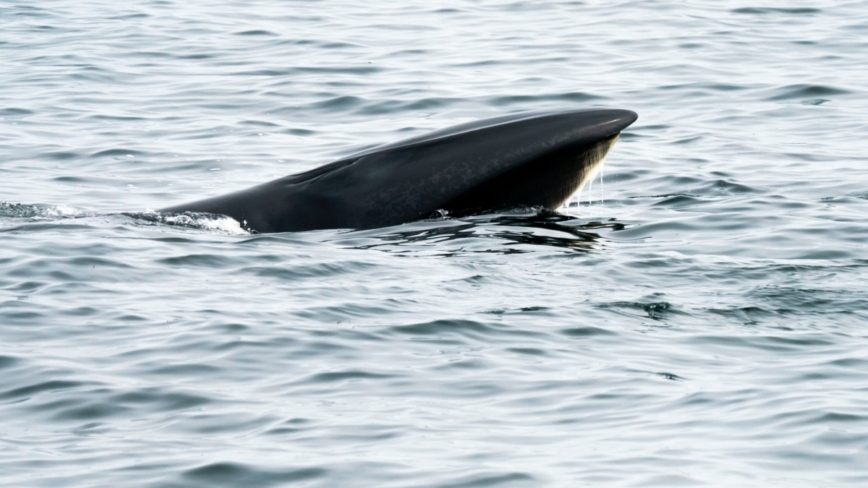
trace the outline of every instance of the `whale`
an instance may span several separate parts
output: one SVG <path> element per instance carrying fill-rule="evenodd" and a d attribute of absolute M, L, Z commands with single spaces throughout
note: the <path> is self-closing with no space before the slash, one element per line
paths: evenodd
<path fill-rule="evenodd" d="M 593 177 L 621 132 L 637 119 L 637 114 L 629 110 L 593 108 L 514 113 L 457 125 L 360 152 L 305 172 L 291 175 L 235 192 L 160 209 L 161 214 L 214 214 L 228 216 L 238 221 L 244 229 L 256 233 L 293 232 L 326 229 L 368 229 L 392 226 L 442 215 L 457 217 L 524 207 L 557 209 Z"/>

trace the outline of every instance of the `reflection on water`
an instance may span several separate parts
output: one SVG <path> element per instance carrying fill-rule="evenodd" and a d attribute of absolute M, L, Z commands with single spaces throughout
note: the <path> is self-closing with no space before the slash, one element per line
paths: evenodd
<path fill-rule="evenodd" d="M 397 227 L 401 230 L 390 229 L 352 232 L 342 235 L 338 242 L 349 240 L 353 241 L 352 247 L 358 249 L 376 249 L 392 252 L 406 252 L 410 249 L 426 248 L 444 250 L 444 256 L 462 252 L 479 252 L 503 254 L 530 252 L 536 246 L 560 248 L 578 252 L 588 252 L 593 250 L 596 243 L 601 240 L 599 230 L 614 231 L 624 230 L 625 225 L 612 219 L 608 222 L 585 222 L 570 216 L 544 210 L 520 210 L 505 214 L 494 214 L 465 217 L 454 220 L 446 218 Z M 515 244 L 532 246 L 526 249 Z M 462 246 L 464 241 L 471 245 Z"/>

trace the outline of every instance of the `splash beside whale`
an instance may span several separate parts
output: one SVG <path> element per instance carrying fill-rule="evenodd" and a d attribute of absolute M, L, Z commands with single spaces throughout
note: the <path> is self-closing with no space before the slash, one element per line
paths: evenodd
<path fill-rule="evenodd" d="M 578 110 L 517 113 L 459 125 L 365 151 L 306 172 L 288 176 L 233 193 L 161 209 L 161 213 L 197 212 L 226 215 L 240 222 L 247 229 L 259 233 L 300 231 L 333 228 L 365 229 L 390 226 L 427 218 L 442 210 L 457 216 L 524 206 L 558 208 L 587 182 L 624 129 L 638 118 L 633 111 L 609 109 Z"/>

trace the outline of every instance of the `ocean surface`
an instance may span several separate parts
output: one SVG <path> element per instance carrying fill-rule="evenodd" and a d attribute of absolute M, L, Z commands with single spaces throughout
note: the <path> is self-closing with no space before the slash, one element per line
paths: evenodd
<path fill-rule="evenodd" d="M 0 276 L 0 485 L 12 487 L 281 487 L 868 486 L 868 2 L 460 1 L 433 2 L 267 1 L 35 1 L 0 0 Z M 338 230 L 263 235 L 246 233 L 230 218 L 164 218 L 151 210 L 227 192 L 314 167 L 361 150 L 467 121 L 524 110 L 621 107 L 641 116 L 617 142 L 600 177 L 560 213 L 517 211 L 362 231 Z"/>

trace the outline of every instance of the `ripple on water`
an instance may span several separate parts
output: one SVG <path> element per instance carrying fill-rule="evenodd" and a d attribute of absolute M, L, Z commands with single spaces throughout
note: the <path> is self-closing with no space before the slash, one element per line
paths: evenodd
<path fill-rule="evenodd" d="M 388 329 L 392 334 L 416 336 L 456 337 L 463 338 L 476 338 L 484 336 L 496 335 L 497 332 L 501 331 L 499 327 L 486 324 L 481 322 L 468 320 L 437 320 L 433 321 L 405 325 L 393 326 Z"/>
<path fill-rule="evenodd" d="M 816 8 L 789 8 L 767 7 L 743 7 L 741 8 L 732 9 L 731 12 L 738 14 L 770 15 L 776 14 L 795 15 L 812 15 L 821 13 L 823 10 Z"/>
<path fill-rule="evenodd" d="M 852 92 L 848 90 L 832 86 L 822 85 L 817 85 L 795 84 L 776 88 L 770 95 L 766 97 L 766 100 L 771 101 L 800 100 L 805 99 L 816 99 L 820 97 L 840 98 L 842 96 L 851 94 Z"/>
<path fill-rule="evenodd" d="M 867 485 L 868 403 L 866 189 L 864 4 L 828 1 L 820 6 L 623 2 L 617 8 L 582 3 L 380 4 L 296 2 L 289 11 L 260 2 L 222 2 L 218 7 L 159 0 L 134 5 L 46 0 L 2 8 L 0 93 L 0 195 L 0 209 L 0 474 L 8 486 L 480 486 Z M 592 198 L 555 213 L 533 208 L 457 219 L 444 214 L 388 229 L 255 235 L 224 216 L 122 213 L 234 191 L 375 146 L 478 118 L 519 111 L 598 106 L 631 109 L 641 114 L 606 159 L 605 190 L 595 181 Z"/>
<path fill-rule="evenodd" d="M 50 380 L 46 381 L 41 381 L 35 384 L 19 387 L 0 393 L 0 399 L 22 401 L 44 392 L 49 392 L 74 388 L 85 386 L 86 383 L 74 381 L 58 380 Z"/>
<path fill-rule="evenodd" d="M 317 467 L 297 468 L 289 468 L 283 467 L 271 469 L 252 465 L 224 461 L 211 463 L 187 470 L 182 475 L 185 485 L 192 483 L 197 484 L 201 483 L 210 486 L 225 486 L 229 487 L 248 486 L 279 486 L 289 483 L 295 483 L 306 482 L 322 478 L 329 472 L 325 469 Z"/>
<path fill-rule="evenodd" d="M 13 356 L 0 355 L 0 369 L 8 369 L 13 368 L 17 365 L 21 363 L 21 359 Z"/>

